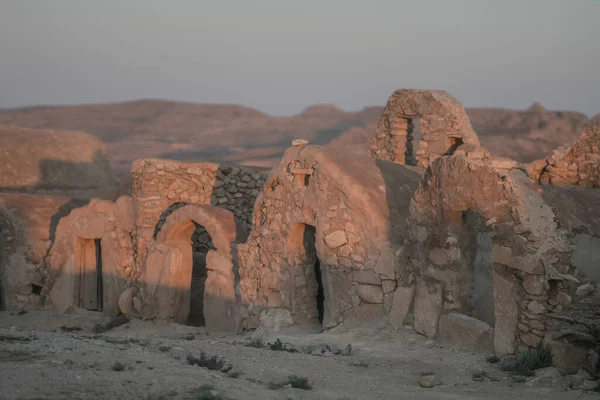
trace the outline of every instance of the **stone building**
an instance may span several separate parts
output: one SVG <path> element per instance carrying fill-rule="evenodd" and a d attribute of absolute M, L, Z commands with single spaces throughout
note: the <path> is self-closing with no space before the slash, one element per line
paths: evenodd
<path fill-rule="evenodd" d="M 426 167 L 435 159 L 444 155 L 452 154 L 459 146 L 466 144 L 479 147 L 479 140 L 471 125 L 469 118 L 459 101 L 448 93 L 443 91 L 415 89 L 401 89 L 394 92 L 388 101 L 378 124 L 375 136 L 371 139 L 369 151 L 372 156 L 376 158 L 392 161 L 396 163 Z"/>
<path fill-rule="evenodd" d="M 288 149 L 277 166 L 270 173 L 264 188 L 256 202 L 251 232 L 247 242 L 237 246 L 240 279 L 239 290 L 242 306 L 243 328 L 252 329 L 275 318 L 279 327 L 294 324 L 319 324 L 327 329 L 349 319 L 373 320 L 388 315 L 392 307 L 397 278 L 394 268 L 394 258 L 405 237 L 409 201 L 420 180 L 420 173 L 404 166 L 363 156 L 352 155 L 319 146 L 299 145 Z"/>
<path fill-rule="evenodd" d="M 79 132 L 27 129 L 14 126 L 0 126 L 0 207 L 0 308 L 43 307 L 43 299 L 48 293 L 49 270 L 46 266 L 51 248 L 55 239 L 58 222 L 73 209 L 84 205 L 93 197 L 112 199 L 116 196 L 117 188 L 103 144 L 95 137 Z"/>
<path fill-rule="evenodd" d="M 408 325 L 423 335 L 460 348 L 506 354 L 551 343 L 555 362 L 561 371 L 570 371 L 595 354 L 600 328 L 595 314 L 600 302 L 600 189 L 598 185 L 598 125 L 586 130 L 572 147 L 539 163 L 525 166 L 511 160 L 491 158 L 478 140 L 460 103 L 446 92 L 400 89 L 389 99 L 368 157 L 295 141 L 273 170 L 154 159 L 136 160 L 132 166 L 133 180 L 131 195 L 106 200 L 11 193 L 0 194 L 0 308 L 18 309 L 51 306 L 61 311 L 74 307 L 148 319 L 163 319 L 225 331 L 249 330 L 263 327 L 276 330 L 290 325 L 310 325 L 325 329 L 353 320 L 387 323 L 396 328 Z M 421 137 L 416 151 L 413 127 L 419 118 Z M 576 354 L 578 360 L 561 363 L 561 354 Z"/>
<path fill-rule="evenodd" d="M 67 198 L 16 193 L 2 193 L 0 197 L 0 310 L 7 309 L 18 309 L 23 307 L 34 308 L 43 306 L 43 299 L 47 292 L 45 282 L 48 277 L 48 270 L 44 266 L 51 246 L 56 234 L 56 226 L 60 218 L 68 214 L 71 210 L 84 204 L 86 200 L 72 200 Z"/>
<path fill-rule="evenodd" d="M 402 256 L 408 267 L 400 285 L 412 294 L 399 318 L 406 321 L 409 314 L 415 330 L 431 338 L 436 338 L 456 346 L 480 350 L 494 350 L 499 354 L 513 353 L 521 347 L 539 347 L 544 339 L 551 339 L 556 332 L 549 329 L 550 321 L 579 308 L 574 302 L 591 300 L 581 296 L 581 285 L 589 285 L 593 288 L 599 277 L 597 260 L 600 256 L 600 190 L 577 190 L 550 187 L 542 188 L 530 180 L 523 169 L 498 169 L 490 163 L 458 156 L 437 159 L 427 171 L 412 200 L 408 221 L 409 233 Z"/>

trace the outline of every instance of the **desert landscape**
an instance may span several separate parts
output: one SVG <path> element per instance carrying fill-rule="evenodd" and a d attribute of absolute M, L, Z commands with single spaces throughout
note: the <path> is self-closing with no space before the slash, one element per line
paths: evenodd
<path fill-rule="evenodd" d="M 30 128 L 85 132 L 94 136 L 104 143 L 115 173 L 119 176 L 127 176 L 132 162 L 138 158 L 154 157 L 188 161 L 197 160 L 255 166 L 273 167 L 294 138 L 308 139 L 312 144 L 331 146 L 361 153 L 365 151 L 383 110 L 383 106 L 366 107 L 358 112 L 346 112 L 332 105 L 315 105 L 306 107 L 300 114 L 287 117 L 274 117 L 245 106 L 198 104 L 158 100 L 138 100 L 129 102 L 95 105 L 67 106 L 41 106 L 0 110 L 0 125 Z M 584 113 L 569 111 L 550 111 L 537 103 L 524 110 L 480 108 L 465 109 L 483 145 L 496 157 L 507 157 L 525 163 L 543 158 L 557 148 L 572 143 L 584 128 L 600 120 L 600 114 L 589 119 Z"/>
<path fill-rule="evenodd" d="M 340 399 L 413 398 L 420 399 L 595 398 L 600 390 L 600 270 L 600 123 L 578 112 L 549 111 L 537 103 L 525 110 L 464 109 L 459 100 L 443 90 L 397 89 L 384 105 L 347 113 L 329 105 L 309 106 L 297 117 L 275 117 L 241 106 L 192 104 L 150 100 L 100 105 L 32 107 L 0 111 L 0 356 L 0 399 L 138 398 L 143 399 Z"/>

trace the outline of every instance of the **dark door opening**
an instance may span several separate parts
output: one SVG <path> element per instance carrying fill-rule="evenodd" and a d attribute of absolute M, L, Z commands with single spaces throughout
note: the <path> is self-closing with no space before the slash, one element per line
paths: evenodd
<path fill-rule="evenodd" d="M 92 311 L 103 311 L 103 290 L 102 267 L 102 258 L 101 243 L 100 239 L 81 239 L 80 244 L 80 307 Z"/>
<path fill-rule="evenodd" d="M 193 257 L 192 274 L 190 293 L 190 307 L 187 324 L 193 326 L 205 326 L 204 307 L 204 301 L 205 285 L 207 277 L 206 258 L 209 251 L 215 249 L 210 236 L 206 230 L 200 225 L 196 223 L 196 228 L 191 238 L 192 242 Z"/>
<path fill-rule="evenodd" d="M 317 292 L 316 299 L 318 315 L 318 320 L 321 325 L 323 323 L 324 311 L 324 290 L 322 280 L 320 265 L 319 259 L 315 256 L 316 260 L 314 266 L 315 276 L 317 284 Z"/>
<path fill-rule="evenodd" d="M 463 214 L 463 222 L 466 226 L 469 237 L 467 242 L 467 246 L 464 250 L 469 264 L 468 269 L 468 273 L 470 276 L 470 286 L 471 290 L 470 299 L 471 308 L 470 312 L 471 316 L 487 323 L 493 327 L 495 322 L 494 301 L 493 272 L 493 262 L 491 258 L 492 244 L 492 233 L 481 216 L 477 213 L 467 209 Z"/>
<path fill-rule="evenodd" d="M 420 132 L 420 118 L 407 118 L 406 127 L 406 134 L 405 157 L 405 165 L 416 166 L 418 163 L 418 157 L 417 153 L 420 148 L 421 135 Z"/>
<path fill-rule="evenodd" d="M 102 262 L 102 258 L 101 239 L 95 239 L 96 261 L 96 268 L 97 290 L 97 311 L 103 311 L 103 285 Z"/>
<path fill-rule="evenodd" d="M 315 227 L 304 224 L 295 224 L 291 229 L 286 249 L 289 265 L 289 273 L 293 280 L 291 304 L 294 322 L 298 324 L 323 324 L 325 314 L 326 296 L 323 283 L 326 277 L 317 255 L 315 244 L 316 240 Z"/>

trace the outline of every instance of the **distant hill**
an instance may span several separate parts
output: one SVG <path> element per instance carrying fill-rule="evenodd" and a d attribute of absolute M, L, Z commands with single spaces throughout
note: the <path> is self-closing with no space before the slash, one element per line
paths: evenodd
<path fill-rule="evenodd" d="M 324 104 L 307 107 L 301 114 L 288 117 L 274 117 L 253 109 L 237 105 L 198 104 L 160 100 L 139 100 L 119 103 L 70 106 L 40 106 L 0 110 L 0 124 L 35 128 L 86 131 L 102 140 L 113 163 L 115 171 L 122 175 L 127 173 L 133 160 L 142 157 L 159 157 L 186 160 L 201 160 L 263 166 L 273 166 L 294 138 L 308 139 L 310 143 L 346 147 L 350 151 L 365 151 L 384 107 L 369 107 L 357 112 L 346 112 L 334 106 Z M 573 142 L 579 132 L 591 121 L 582 113 L 563 111 L 551 112 L 537 103 L 525 111 L 483 108 L 466 109 L 482 142 L 494 155 L 510 157 L 525 162 L 544 157 L 557 147 Z"/>

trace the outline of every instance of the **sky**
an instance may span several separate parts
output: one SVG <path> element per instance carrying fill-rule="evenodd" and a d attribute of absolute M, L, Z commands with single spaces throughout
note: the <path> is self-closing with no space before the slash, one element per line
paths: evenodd
<path fill-rule="evenodd" d="M 30 105 L 100 103 L 147 98 L 209 103 L 234 103 L 248 106 L 273 115 L 294 115 L 310 104 L 329 103 L 351 112 L 372 105 L 383 105 L 395 89 L 401 88 L 446 89 L 468 107 L 525 108 L 537 101 L 549 109 L 582 111 L 590 116 L 600 112 L 600 0 L 201 0 L 0 0 L 0 108 Z"/>

